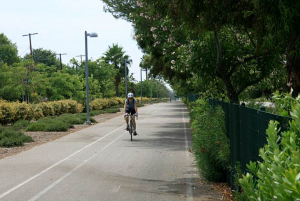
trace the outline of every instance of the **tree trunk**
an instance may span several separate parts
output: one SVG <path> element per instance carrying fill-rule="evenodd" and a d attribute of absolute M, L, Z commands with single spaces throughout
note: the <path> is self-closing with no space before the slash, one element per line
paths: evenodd
<path fill-rule="evenodd" d="M 120 97 L 119 90 L 119 85 L 121 81 L 121 78 L 119 76 L 115 76 L 115 86 L 116 96 L 119 97 Z"/>
<path fill-rule="evenodd" d="M 293 90 L 292 97 L 297 97 L 300 92 L 300 56 L 298 55 L 297 42 L 300 38 L 300 36 L 293 36 L 292 38 L 291 36 L 287 49 L 287 60 L 286 64 L 287 74 L 287 84 L 289 92 L 292 88 Z"/>
<path fill-rule="evenodd" d="M 219 36 L 217 31 L 215 31 L 214 34 L 216 44 L 217 54 L 217 60 L 216 62 L 217 70 L 216 70 L 218 75 L 222 80 L 225 85 L 227 92 L 227 96 L 230 100 L 232 102 L 239 104 L 239 101 L 238 94 L 234 88 L 234 87 L 231 82 L 230 77 L 230 75 L 229 75 L 225 72 L 224 67 L 222 63 L 222 49 L 220 43 Z"/>
<path fill-rule="evenodd" d="M 115 86 L 116 96 L 119 97 L 119 85 L 116 81 L 115 83 Z"/>

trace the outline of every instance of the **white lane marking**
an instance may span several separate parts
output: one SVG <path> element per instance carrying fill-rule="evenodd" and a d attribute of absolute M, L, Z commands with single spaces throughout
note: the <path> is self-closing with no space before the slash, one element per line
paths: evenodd
<path fill-rule="evenodd" d="M 146 114 L 153 110 L 155 109 L 152 109 L 148 111 L 147 110 Z"/>
<path fill-rule="evenodd" d="M 78 153 L 79 153 L 89 147 L 98 142 L 104 138 L 110 135 L 121 128 L 127 124 L 123 124 L 123 125 L 109 133 L 95 141 L 89 144 L 81 149 L 77 151 L 65 158 L 49 167 L 37 174 L 28 179 L 17 185 L 5 192 L 0 195 L 0 199 L 4 197 L 14 191 L 31 181 L 43 174 L 50 170 L 61 163 L 67 160 Z"/>
<path fill-rule="evenodd" d="M 28 200 L 30 201 L 34 201 L 38 199 L 62 181 L 69 176 L 74 172 L 81 167 L 86 163 L 95 157 L 99 153 L 104 150 L 115 142 L 120 138 L 124 136 L 127 132 L 127 131 L 125 132 L 117 138 L 108 144 L 97 152 L 87 159 L 85 160 L 70 171 L 65 174 L 43 190 L 36 195 L 30 199 Z"/>
<path fill-rule="evenodd" d="M 34 201 L 38 199 L 43 195 L 54 187 L 62 181 L 69 176 L 74 172 L 81 167 L 86 163 L 96 156 L 97 154 L 105 149 L 122 137 L 124 135 L 128 132 L 126 130 L 123 134 L 108 144 L 100 150 L 98 151 L 90 157 L 89 158 L 85 160 L 70 171 L 68 172 L 53 183 L 40 192 L 28 201 Z M 122 187 L 120 185 L 118 189 L 116 192 Z"/>
<path fill-rule="evenodd" d="M 187 138 L 187 134 L 185 122 L 185 118 L 183 110 L 183 106 L 182 108 L 182 116 L 184 128 L 185 140 L 185 146 L 187 154 L 186 153 L 188 164 L 189 165 L 190 165 L 189 154 L 187 151 L 189 147 L 189 144 Z M 186 179 L 187 187 L 187 193 L 186 191 L 187 196 L 187 200 L 189 201 L 193 201 L 193 194 L 191 178 L 187 177 Z"/>
<path fill-rule="evenodd" d="M 0 195 L 0 199 L 4 197 L 22 186 L 36 178 L 45 173 L 56 166 L 72 157 L 73 156 L 79 153 L 89 147 L 98 142 L 106 137 L 110 135 L 121 128 L 125 126 L 125 124 L 123 124 L 123 125 L 107 134 L 106 135 L 91 143 L 81 149 L 77 151 L 65 158 L 56 163 L 49 167 L 37 174 L 28 179 L 12 188 L 9 190 L 5 192 Z"/>

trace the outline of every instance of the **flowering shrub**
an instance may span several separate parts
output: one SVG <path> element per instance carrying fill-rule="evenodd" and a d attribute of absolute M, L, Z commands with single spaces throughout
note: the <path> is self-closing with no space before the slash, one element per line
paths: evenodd
<path fill-rule="evenodd" d="M 202 175 L 209 181 L 226 181 L 227 177 L 227 173 L 230 165 L 229 160 L 230 157 L 229 140 L 226 135 L 225 122 L 224 112 L 221 107 L 214 108 L 210 108 L 210 107 L 207 101 L 200 99 L 194 103 L 190 105 L 191 120 L 191 124 L 193 136 L 193 150 L 197 163 Z"/>

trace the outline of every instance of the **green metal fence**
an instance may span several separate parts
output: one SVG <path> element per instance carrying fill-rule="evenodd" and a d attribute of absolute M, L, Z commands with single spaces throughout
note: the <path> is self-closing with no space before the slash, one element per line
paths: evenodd
<path fill-rule="evenodd" d="M 247 169 L 246 164 L 249 164 L 250 161 L 260 161 L 259 153 L 259 149 L 263 147 L 267 143 L 267 139 L 266 130 L 268 126 L 270 120 L 275 120 L 279 122 L 279 126 L 283 131 L 288 129 L 291 118 L 272 114 L 261 110 L 252 109 L 244 106 L 210 99 L 209 104 L 213 107 L 217 106 L 221 106 L 225 112 L 226 126 L 227 134 L 230 140 L 231 166 L 234 167 L 238 163 L 240 163 L 242 172 L 246 172 Z M 229 184 L 233 189 L 234 174 L 235 172 L 233 168 L 229 175 Z"/>
<path fill-rule="evenodd" d="M 188 94 L 186 98 L 187 98 L 189 102 L 193 102 L 197 100 L 200 96 L 201 95 L 192 94 Z"/>

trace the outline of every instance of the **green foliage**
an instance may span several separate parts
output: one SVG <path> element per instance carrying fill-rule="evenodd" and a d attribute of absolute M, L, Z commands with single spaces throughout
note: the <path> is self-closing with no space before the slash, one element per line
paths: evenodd
<path fill-rule="evenodd" d="M 115 96 L 120 97 L 119 85 L 124 78 L 125 70 L 125 60 L 127 63 L 127 71 L 129 76 L 129 72 L 128 67 L 131 63 L 132 61 L 129 60 L 129 56 L 125 54 L 122 47 L 121 47 L 117 44 L 113 44 L 113 45 L 108 47 L 110 48 L 104 53 L 104 57 L 103 58 L 106 63 L 112 65 L 115 70 L 116 73 L 114 77 L 114 84 L 116 92 Z"/>
<path fill-rule="evenodd" d="M 210 108 L 207 101 L 200 99 L 193 103 L 190 107 L 191 118 L 193 134 L 193 151 L 194 151 L 197 163 L 202 175 L 207 179 L 211 181 L 226 181 L 227 177 L 227 173 L 229 169 L 229 141 L 226 135 L 225 123 L 225 119 L 223 110 L 219 107 L 215 108 Z"/>
<path fill-rule="evenodd" d="M 22 96 L 22 79 L 25 75 L 26 71 L 25 70 L 27 69 L 20 67 L 15 67 L 9 66 L 0 62 L 0 99 L 4 99 L 8 100 L 13 101 L 19 100 Z"/>
<path fill-rule="evenodd" d="M 134 37 L 147 56 L 141 67 L 152 66 L 151 73 L 155 75 L 163 75 L 180 96 L 190 93 L 209 95 L 226 94 L 230 100 L 238 103 L 240 94 L 244 97 L 249 96 L 249 92 L 262 94 L 266 92 L 270 94 L 279 88 L 284 91 L 285 85 L 286 72 L 284 68 L 285 54 L 282 50 L 286 51 L 288 43 L 284 43 L 284 49 L 279 48 L 276 37 L 268 27 L 277 29 L 276 23 L 269 18 L 266 19 L 260 16 L 276 17 L 275 12 L 282 13 L 279 8 L 286 8 L 293 13 L 292 17 L 296 19 L 298 16 L 291 9 L 293 4 L 298 9 L 298 3 L 278 2 L 267 3 L 259 0 L 255 1 L 242 1 L 238 3 L 231 1 L 216 1 L 192 0 L 182 1 L 176 0 L 172 2 L 163 0 L 158 2 L 154 2 L 150 0 L 129 1 L 109 0 L 103 0 L 106 4 L 105 10 L 112 13 L 116 18 L 123 18 L 133 23 L 135 35 Z M 294 37 L 288 37 L 282 40 L 290 38 L 297 42 L 299 34 Z M 264 14 L 264 3 L 270 9 Z M 290 18 L 286 21 L 294 22 Z M 244 93 L 250 86 L 254 86 Z M 269 41 L 273 40 L 272 46 Z M 295 68 L 294 72 L 298 72 Z"/>
<path fill-rule="evenodd" d="M 0 64 L 3 63 L 8 65 L 12 65 L 14 63 L 19 61 L 20 59 L 18 56 L 18 52 L 16 44 L 14 44 L 2 33 L 0 33 Z"/>
<path fill-rule="evenodd" d="M 25 128 L 30 124 L 28 120 L 19 120 L 17 121 L 11 126 L 13 130 L 18 131 L 19 131 Z"/>
<path fill-rule="evenodd" d="M 38 64 L 39 63 L 45 64 L 45 65 L 50 67 L 51 66 L 55 66 L 56 69 L 59 69 L 60 67 L 60 62 L 57 58 L 56 53 L 50 50 L 47 50 L 40 48 L 36 49 L 33 49 L 33 58 L 34 62 Z M 31 55 L 30 54 L 26 54 L 24 57 L 24 59 L 31 59 Z"/>
<path fill-rule="evenodd" d="M 239 181 L 245 193 L 250 200 L 283 200 L 281 201 L 290 200 L 300 200 L 300 142 L 299 138 L 300 128 L 300 104 L 296 104 L 292 108 L 291 116 L 295 119 L 290 124 L 290 130 L 283 132 L 281 132 L 277 129 L 278 123 L 270 120 L 269 126 L 266 132 L 268 136 L 268 144 L 263 147 L 259 152 L 262 162 L 251 162 L 247 166 L 250 172 L 243 176 Z"/>
<path fill-rule="evenodd" d="M 42 117 L 57 115 L 59 115 L 65 113 L 79 113 L 83 111 L 83 106 L 75 101 L 76 100 L 65 100 L 49 102 L 45 102 L 37 104 L 30 104 L 15 102 L 10 103 L 5 101 L 0 101 L 0 124 L 6 125 L 6 124 L 15 122 L 19 120 L 31 120 L 35 119 L 36 120 L 41 118 Z"/>
<path fill-rule="evenodd" d="M 7 147 L 22 146 L 25 144 L 23 143 L 31 142 L 34 140 L 29 136 L 27 136 L 22 133 L 18 131 L 16 131 L 12 129 L 5 129 L 1 131 L 0 132 L 0 147 Z"/>
<path fill-rule="evenodd" d="M 70 124 L 66 123 L 61 120 L 49 118 L 43 118 L 38 121 L 30 124 L 26 129 L 26 131 L 44 131 L 48 132 L 53 131 L 66 131 L 71 127 Z"/>
<path fill-rule="evenodd" d="M 282 116 L 290 116 L 290 114 L 292 107 L 296 106 L 295 105 L 300 103 L 300 94 L 297 98 L 293 98 L 292 95 L 293 90 L 289 93 L 280 93 L 277 91 L 276 91 L 273 96 L 272 99 L 273 103 L 274 101 L 276 105 L 275 110 L 276 113 L 281 115 Z"/>

